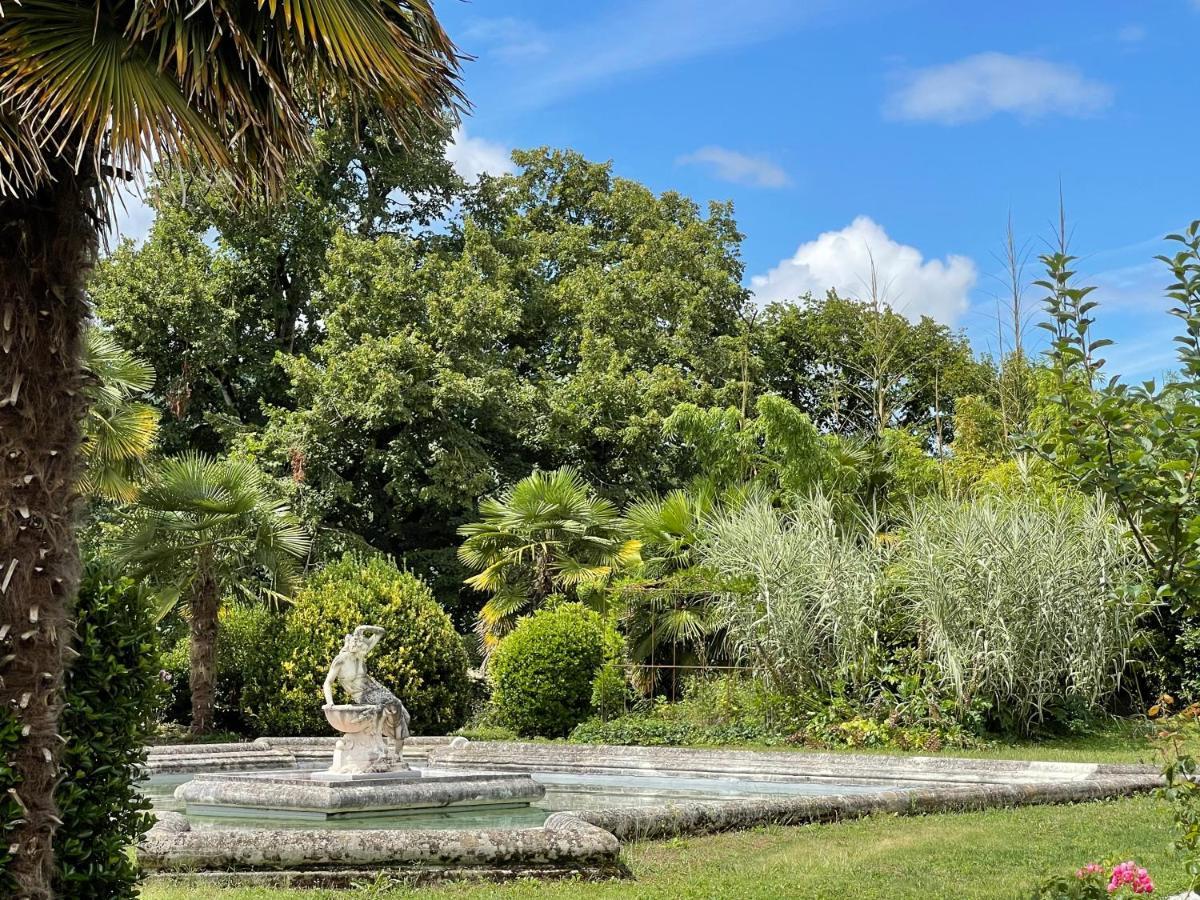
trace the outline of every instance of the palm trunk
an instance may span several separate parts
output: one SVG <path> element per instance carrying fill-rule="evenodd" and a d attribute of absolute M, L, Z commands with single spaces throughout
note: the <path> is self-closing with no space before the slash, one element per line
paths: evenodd
<path fill-rule="evenodd" d="M 220 597 L 217 583 L 209 573 L 202 569 L 192 589 L 190 600 L 190 669 L 189 674 L 191 693 L 192 715 L 191 734 L 201 735 L 210 732 L 213 727 L 214 703 L 217 661 L 218 618 Z"/>
<path fill-rule="evenodd" d="M 85 315 L 82 282 L 96 253 L 96 221 L 87 191 L 70 172 L 60 172 L 58 181 L 27 200 L 0 201 L 0 713 L 14 717 L 23 729 L 18 747 L 9 759 L 22 816 L 4 838 L 14 855 L 7 868 L 15 896 L 40 899 L 52 896 L 53 842 L 58 813 L 53 796 L 59 776 L 59 717 L 64 666 L 72 636 L 69 613 L 78 582 L 79 560 L 75 532 L 75 492 L 81 417 L 80 331 Z"/>

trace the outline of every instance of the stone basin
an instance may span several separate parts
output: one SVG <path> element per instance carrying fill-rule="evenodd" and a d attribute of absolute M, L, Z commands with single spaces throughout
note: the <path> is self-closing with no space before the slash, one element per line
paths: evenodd
<path fill-rule="evenodd" d="M 328 722 L 336 731 L 347 734 L 356 734 L 374 731 L 376 724 L 379 707 L 371 705 L 335 704 L 333 705 L 324 705 L 322 709 Z"/>

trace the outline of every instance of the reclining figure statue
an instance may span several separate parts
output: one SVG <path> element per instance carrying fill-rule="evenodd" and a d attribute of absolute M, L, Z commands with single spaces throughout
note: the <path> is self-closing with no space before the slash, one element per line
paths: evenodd
<path fill-rule="evenodd" d="M 366 659 L 386 632 L 379 626 L 361 625 L 345 637 L 341 650 L 333 660 L 323 686 L 325 702 L 323 709 L 330 724 L 344 734 L 337 744 L 331 773 L 351 774 L 402 771 L 408 768 L 402 761 L 403 742 L 409 735 L 409 714 L 400 699 L 367 673 Z M 335 705 L 333 691 L 336 683 L 350 697 L 350 705 Z"/>

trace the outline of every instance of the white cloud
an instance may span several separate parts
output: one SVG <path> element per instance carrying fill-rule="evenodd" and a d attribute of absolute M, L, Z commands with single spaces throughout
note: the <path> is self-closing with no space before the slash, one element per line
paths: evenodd
<path fill-rule="evenodd" d="M 907 121 L 927 121 L 950 125 L 980 120 L 997 113 L 1008 113 L 1026 119 L 1055 114 L 1079 117 L 1096 114 L 1108 106 L 1112 98 L 1112 90 L 1101 82 L 1087 78 L 1074 67 L 1035 58 L 987 52 L 940 66 L 933 66 L 910 73 L 900 88 L 886 102 L 884 112 L 889 118 Z"/>
<path fill-rule="evenodd" d="M 536 52 L 519 61 L 513 81 L 505 84 L 503 101 L 518 109 L 539 108 L 637 73 L 772 40 L 824 16 L 843 13 L 860 2 L 825 0 L 742 0 L 732 16 L 727 0 L 615 0 L 609 3 L 589 4 L 592 14 L 565 27 L 519 34 L 522 23 L 501 19 L 473 24 L 481 39 L 495 41 L 498 35 L 508 33 L 510 49 L 525 44 Z M 495 105 L 489 107 L 493 115 L 498 114 Z"/>
<path fill-rule="evenodd" d="M 1125 44 L 1136 44 L 1142 42 L 1147 36 L 1147 31 L 1144 26 L 1137 24 L 1131 24 L 1121 27 L 1117 34 L 1118 41 Z"/>
<path fill-rule="evenodd" d="M 445 156 L 459 175 L 469 181 L 474 181 L 482 174 L 497 175 L 513 171 L 514 168 L 510 156 L 510 150 L 500 143 L 469 135 L 464 126 L 460 125 L 454 129 L 451 143 L 447 146 Z"/>
<path fill-rule="evenodd" d="M 784 187 L 791 183 L 789 176 L 781 167 L 767 159 L 748 155 L 718 146 L 707 146 L 678 158 L 676 163 L 684 165 L 700 165 L 706 167 L 718 178 L 722 180 L 759 187 L 775 188 Z"/>
<path fill-rule="evenodd" d="M 526 21 L 510 17 L 491 19 L 477 19 L 468 25 L 459 39 L 468 52 L 474 51 L 476 45 L 481 48 L 480 55 L 495 57 L 507 63 L 525 62 L 546 55 L 550 49 L 550 39 L 535 25 Z"/>
<path fill-rule="evenodd" d="M 794 299 L 808 292 L 819 296 L 832 287 L 842 296 L 863 298 L 867 294 L 873 261 L 882 298 L 891 306 L 911 319 L 926 315 L 953 326 L 968 306 L 969 294 L 977 279 L 976 264 L 967 256 L 951 255 L 943 259 L 926 260 L 917 248 L 894 241 L 880 225 L 867 216 L 858 216 L 844 229 L 822 233 L 816 239 L 800 245 L 795 254 L 767 272 L 751 278 L 751 289 L 759 303 Z"/>

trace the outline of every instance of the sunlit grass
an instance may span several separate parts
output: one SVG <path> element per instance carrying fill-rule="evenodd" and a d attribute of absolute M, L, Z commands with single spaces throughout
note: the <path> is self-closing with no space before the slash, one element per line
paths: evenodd
<path fill-rule="evenodd" d="M 1021 898 L 1041 874 L 1070 870 L 1086 861 L 1104 858 L 1135 859 L 1148 867 L 1158 883 L 1157 894 L 1165 896 L 1186 886 L 1181 865 L 1169 849 L 1172 833 L 1169 809 L 1159 800 L 1141 797 L 1121 801 L 909 817 L 883 816 L 837 824 L 765 828 L 729 834 L 646 843 L 629 847 L 624 855 L 633 879 L 597 883 L 522 881 L 504 884 L 451 884 L 433 888 L 361 888 L 352 896 L 397 898 L 612 898 L 830 898 L 834 900 L 897 900 Z M 337 891 L 209 888 L 187 883 L 147 885 L 144 900 L 183 900 L 188 897 L 215 900 L 331 900 L 349 895 Z"/>

